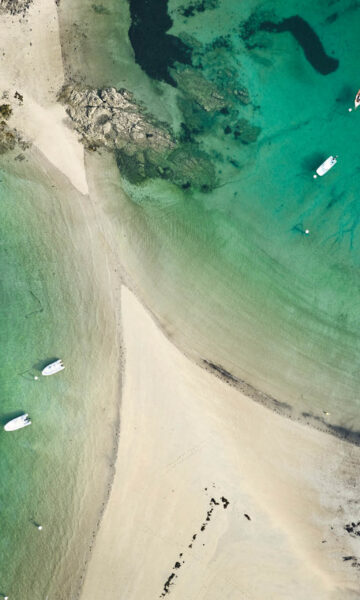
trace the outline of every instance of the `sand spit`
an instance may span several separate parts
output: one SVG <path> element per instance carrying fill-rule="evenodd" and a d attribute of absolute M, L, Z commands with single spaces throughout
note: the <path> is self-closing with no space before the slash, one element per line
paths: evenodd
<path fill-rule="evenodd" d="M 167 340 L 131 292 L 123 287 L 122 308 L 126 360 L 119 449 L 113 486 L 92 556 L 81 597 L 87 600 L 103 597 L 110 600 L 122 596 L 130 600 L 146 598 L 201 599 L 235 598 L 304 599 L 355 598 L 359 585 L 356 525 L 359 510 L 356 492 L 360 449 L 344 442 L 268 411 L 188 360 Z"/>
<path fill-rule="evenodd" d="M 342 600 L 357 598 L 360 585 L 360 510 L 358 497 L 360 448 L 280 416 L 266 409 L 189 360 L 168 341 L 132 293 L 123 287 L 122 308 L 126 361 L 120 436 L 115 476 L 86 575 L 81 596 L 83 600 L 124 598 L 131 600 L 171 597 L 175 600 L 263 599 L 276 600 L 295 599 Z M 83 195 L 88 192 L 83 149 L 76 136 L 65 124 L 66 110 L 55 101 L 64 80 L 56 4 L 45 0 L 34 0 L 25 15 L 1 14 L 0 95 L 13 109 L 8 125 L 19 130 Z M 118 258 L 115 243 L 99 223 L 100 207 L 96 206 L 88 221 L 100 235 L 97 243 L 105 249 L 113 271 Z M 93 248 L 98 269 L 102 274 L 99 254 Z M 106 273 L 101 279 L 102 285 L 111 287 Z"/>
<path fill-rule="evenodd" d="M 35 145 L 55 167 L 63 173 L 80 192 L 86 194 L 88 191 L 84 166 L 84 149 L 77 139 L 77 134 L 64 124 L 66 117 L 65 109 L 57 103 L 57 94 L 64 82 L 64 74 L 56 3 L 45 0 L 35 0 L 24 14 L 0 14 L 0 103 L 10 104 L 12 112 L 8 125 L 20 131 L 24 138 Z"/>

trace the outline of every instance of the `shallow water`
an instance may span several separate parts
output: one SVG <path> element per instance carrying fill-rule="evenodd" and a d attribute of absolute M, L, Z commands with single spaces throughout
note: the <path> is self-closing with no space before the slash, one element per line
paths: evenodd
<path fill-rule="evenodd" d="M 357 196 L 360 168 L 356 153 L 360 114 L 348 111 L 359 85 L 357 72 L 359 8 L 356 2 L 285 3 L 231 2 L 170 2 L 167 10 L 174 23 L 167 32 L 191 46 L 193 67 L 224 94 L 227 111 L 199 109 L 195 92 L 172 84 L 187 64 L 170 63 L 169 81 L 161 81 L 153 70 L 151 79 L 136 62 L 128 37 L 130 13 L 127 1 L 106 4 L 106 11 L 94 10 L 92 0 L 76 4 L 63 0 L 60 9 L 65 62 L 87 85 L 126 87 L 157 117 L 168 121 L 191 154 L 195 148 L 205 152 L 216 172 L 216 185 L 211 191 L 186 185 L 184 189 L 159 178 L 132 185 L 118 172 L 113 157 L 93 158 L 93 182 L 117 230 L 128 279 L 161 322 L 167 334 L 194 358 L 214 363 L 280 401 L 276 407 L 320 426 L 327 422 L 335 432 L 346 435 L 360 430 L 359 403 L 359 212 Z M 71 219 L 50 180 L 22 172 L 20 166 L 11 173 L 4 162 L 0 185 L 2 241 L 1 351 L 0 372 L 2 422 L 18 411 L 29 411 L 34 425 L 13 435 L 0 434 L 0 514 L 2 530 L 0 541 L 0 591 L 23 600 L 31 588 L 32 598 L 64 598 L 76 592 L 110 467 L 116 413 L 96 384 L 106 379 L 108 354 L 102 345 L 107 299 L 96 283 L 97 267 L 78 250 L 84 246 L 90 254 L 93 242 L 87 234 L 78 197 L 73 197 Z M 320 41 L 325 55 L 339 64 L 325 76 L 293 31 L 266 31 L 263 22 L 279 23 L 297 15 L 306 22 Z M 46 359 L 61 355 L 68 368 L 57 377 L 35 382 L 31 377 Z M 329 154 L 339 154 L 339 163 L 324 178 L 312 179 L 314 170 Z M 246 119 L 251 126 L 245 139 L 240 119 Z M 32 521 L 41 522 L 45 529 L 38 533 Z M 82 40 L 76 53 L 70 43 Z"/>
<path fill-rule="evenodd" d="M 78 195 L 62 180 L 62 194 L 57 192 L 58 176 L 44 176 L 37 163 L 30 160 L 15 169 L 3 161 L 0 177 L 1 229 L 1 281 L 0 326 L 1 336 L 0 379 L 0 425 L 17 414 L 28 412 L 32 420 L 31 426 L 13 433 L 0 432 L 0 513 L 1 525 L 0 548 L 0 592 L 14 599 L 75 598 L 101 505 L 105 498 L 105 485 L 111 474 L 110 466 L 116 422 L 114 400 L 108 393 L 106 377 L 112 378 L 106 365 L 111 363 L 109 354 L 105 357 L 102 342 L 109 334 L 103 327 L 103 313 L 106 309 L 107 299 L 100 290 L 94 290 L 93 281 L 96 275 L 92 261 L 84 260 L 84 241 L 88 235 L 81 211 Z M 63 358 L 66 370 L 53 377 L 34 379 L 46 362 L 55 357 Z M 102 394 L 97 383 L 101 373 L 105 378 Z M 36 530 L 36 523 L 44 525 L 42 531 Z M 66 202 L 73 203 L 74 208 L 70 210 Z"/>
<path fill-rule="evenodd" d="M 213 362 L 292 407 L 292 412 L 320 426 L 326 422 L 341 434 L 360 429 L 359 404 L 359 244 L 358 237 L 359 211 L 356 193 L 360 172 L 356 149 L 360 125 L 358 113 L 348 112 L 359 84 L 357 70 L 359 7 L 355 2 L 286 3 L 232 2 L 170 2 L 167 6 L 174 25 L 165 33 L 178 37 L 191 47 L 194 70 L 218 87 L 228 101 L 228 111 L 207 112 L 198 107 L 195 93 L 163 81 L 161 71 L 150 78 L 136 64 L 128 49 L 125 58 L 121 40 L 116 53 L 117 14 L 121 13 L 121 36 L 131 23 L 127 3 L 118 3 L 112 16 L 111 55 L 114 65 L 114 86 L 122 73 L 122 83 L 144 101 L 144 89 L 150 89 L 148 107 L 153 113 L 157 94 L 160 107 L 167 99 L 167 110 L 162 113 L 178 132 L 183 121 L 191 144 L 206 151 L 217 173 L 217 188 L 205 193 L 190 187 L 184 190 L 159 179 L 132 185 L 123 178 L 122 184 L 131 202 L 111 200 L 113 219 L 118 215 L 126 268 L 134 284 L 172 337 L 193 356 Z M 281 23 L 297 15 L 312 33 L 307 43 L 298 31 L 266 31 L 262 23 Z M 339 154 L 339 163 L 324 178 L 312 179 L 315 168 L 330 154 Z M 254 127 L 246 144 L 238 124 L 244 118 Z M 168 61 L 172 80 L 188 66 L 173 62 L 172 54 Z M 110 84 L 109 47 L 104 45 L 98 61 L 108 65 L 107 77 Z M 247 90 L 250 101 L 245 105 L 233 89 Z M 114 195 L 106 179 L 99 179 L 104 192 Z M 164 47 L 153 40 L 154 54 Z"/>

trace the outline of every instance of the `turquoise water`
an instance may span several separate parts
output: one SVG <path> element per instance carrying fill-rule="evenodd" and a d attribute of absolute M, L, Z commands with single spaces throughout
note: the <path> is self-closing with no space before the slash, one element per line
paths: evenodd
<path fill-rule="evenodd" d="M 67 68 L 89 85 L 127 87 L 159 118 L 165 119 L 178 135 L 183 122 L 191 134 L 190 151 L 196 147 L 207 153 L 218 179 L 214 190 L 182 189 L 160 178 L 132 186 L 117 170 L 113 156 L 89 159 L 94 187 L 118 231 L 119 246 L 128 280 L 149 306 L 171 339 L 196 360 L 213 362 L 280 401 L 285 412 L 321 426 L 326 422 L 339 434 L 359 431 L 359 210 L 357 194 L 360 172 L 357 150 L 360 114 L 347 111 L 360 84 L 357 71 L 359 10 L 355 2 L 308 3 L 208 2 L 205 10 L 192 9 L 193 16 L 183 16 L 190 3 L 169 2 L 173 26 L 170 32 L 192 46 L 193 69 L 219 88 L 231 105 L 228 112 L 208 114 L 178 87 L 150 78 L 136 63 L 127 35 L 130 19 L 128 2 L 107 3 L 105 12 L 94 12 L 92 0 L 75 3 L 64 0 L 59 8 Z M 97 384 L 110 376 L 104 323 L 108 323 L 108 336 L 115 326 L 104 318 L 109 300 L 96 283 L 100 264 L 87 260 L 96 242 L 87 231 L 81 198 L 69 187 L 60 196 L 54 174 L 40 175 L 36 162 L 12 168 L 3 161 L 0 177 L 2 278 L 0 320 L 2 338 L 0 368 L 1 423 L 19 411 L 29 411 L 34 425 L 13 435 L 0 434 L 0 591 L 12 598 L 59 598 L 76 596 L 110 471 L 117 412 Z M 339 68 L 325 76 L 315 70 L 290 32 L 255 31 L 247 40 L 241 37 L 249 17 L 254 29 L 264 21 L 277 22 L 299 14 L 318 35 L 328 56 L 339 59 Z M 67 370 L 57 377 L 35 382 L 32 377 L 46 360 L 61 355 Z M 313 180 L 313 171 L 329 154 L 339 154 L 339 163 L 326 177 Z M 253 142 L 244 145 L 235 127 L 242 118 L 258 129 Z M 233 93 L 236 88 L 248 90 L 250 102 L 244 105 Z M 173 77 L 186 67 L 174 63 Z M 41 522 L 45 528 L 39 534 L 33 522 Z"/>
<path fill-rule="evenodd" d="M 101 341 L 107 338 L 108 332 L 102 328 L 99 313 L 105 309 L 108 300 L 98 291 L 93 289 L 94 267 L 81 253 L 87 233 L 80 207 L 76 208 L 79 197 L 62 181 L 62 195 L 55 188 L 60 181 L 49 173 L 45 178 L 33 159 L 15 170 L 3 161 L 0 178 L 1 228 L 1 295 L 0 324 L 1 336 L 0 379 L 0 424 L 22 412 L 28 412 L 32 420 L 32 426 L 12 434 L 0 432 L 0 518 L 1 524 L 0 547 L 0 591 L 15 599 L 59 599 L 75 597 L 105 492 L 105 485 L 111 474 L 110 465 L 116 421 L 116 413 L 105 383 L 101 392 L 97 384 L 101 372 L 105 378 L 109 376 Z M 56 377 L 33 379 L 48 359 L 61 356 L 67 369 Z M 36 528 L 36 522 L 44 526 L 40 533 Z M 76 205 L 70 212 L 66 202 Z"/>
<path fill-rule="evenodd" d="M 121 40 L 116 55 L 116 30 L 121 34 L 130 21 L 126 3 L 116 3 L 116 12 L 103 18 L 111 20 L 111 35 L 102 50 L 106 76 L 102 83 L 127 86 L 144 100 L 144 89 L 152 88 L 147 107 L 152 111 L 157 93 L 159 105 L 177 98 L 176 107 L 162 112 L 177 132 L 182 121 L 191 129 L 195 143 L 208 154 L 217 172 L 217 188 L 210 192 L 184 191 L 162 180 L 149 180 L 137 186 L 121 181 L 130 201 L 111 199 L 110 208 L 113 219 L 118 214 L 121 244 L 128 258 L 125 266 L 136 288 L 176 342 L 192 356 L 219 364 L 230 372 L 292 407 L 289 411 L 320 426 L 326 421 L 339 433 L 359 430 L 359 245 L 358 228 L 360 212 L 357 194 L 360 172 L 357 150 L 360 114 L 348 112 L 359 85 L 357 68 L 359 9 L 353 2 L 335 2 L 237 3 L 221 2 L 204 10 L 192 9 L 193 16 L 183 17 L 184 9 L 201 3 L 169 2 L 169 13 L 174 21 L 170 33 L 192 45 L 194 69 L 231 98 L 229 114 L 207 113 L 179 88 L 149 78 L 134 62 L 128 48 L 125 56 Z M 299 14 L 319 37 L 328 57 L 339 60 L 339 68 L 324 76 L 310 64 L 298 42 L 289 32 L 278 34 L 259 30 L 247 39 L 242 38 L 245 23 L 277 22 Z M 256 141 L 244 145 L 234 132 L 240 118 L 261 129 Z M 315 168 L 330 154 L 339 154 L 339 163 L 325 178 L 312 179 Z M 246 87 L 251 101 L 245 105 L 233 97 L 233 89 Z M 113 196 L 108 182 L 99 176 L 99 188 Z M 179 74 L 185 67 L 175 62 L 173 67 Z M 113 63 L 112 80 L 109 55 Z"/>

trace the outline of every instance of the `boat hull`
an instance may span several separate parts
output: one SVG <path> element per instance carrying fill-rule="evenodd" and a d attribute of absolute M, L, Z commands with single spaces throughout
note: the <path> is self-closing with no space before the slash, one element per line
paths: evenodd
<path fill-rule="evenodd" d="M 61 359 L 58 360 L 46 366 L 42 371 L 42 375 L 45 376 L 49 376 L 57 373 L 61 371 L 65 368 Z"/>
<path fill-rule="evenodd" d="M 360 90 L 359 90 L 356 95 L 354 102 L 355 110 L 360 104 Z"/>
<path fill-rule="evenodd" d="M 322 176 L 326 174 L 337 162 L 337 158 L 333 156 L 329 156 L 316 170 L 317 175 Z"/>
<path fill-rule="evenodd" d="M 31 421 L 28 415 L 29 414 L 25 414 L 11 420 L 5 424 L 4 429 L 6 431 L 14 431 L 25 427 L 29 425 L 31 425 Z"/>

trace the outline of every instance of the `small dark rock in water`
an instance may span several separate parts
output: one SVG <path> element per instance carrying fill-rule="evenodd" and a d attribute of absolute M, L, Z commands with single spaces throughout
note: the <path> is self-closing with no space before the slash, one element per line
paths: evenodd
<path fill-rule="evenodd" d="M 243 118 L 236 123 L 236 127 L 234 131 L 234 135 L 235 139 L 239 139 L 243 144 L 247 144 L 254 143 L 257 139 L 261 131 L 260 127 L 252 125 L 247 119 Z"/>
<path fill-rule="evenodd" d="M 224 129 L 224 133 L 226 134 L 230 134 L 232 131 L 230 127 L 231 126 L 226 126 Z"/>
<path fill-rule="evenodd" d="M 248 90 L 244 87 L 240 87 L 242 88 L 239 88 L 234 91 L 234 95 L 239 99 L 242 104 L 246 105 L 250 103 L 250 96 Z"/>
<path fill-rule="evenodd" d="M 204 11 L 214 9 L 219 5 L 219 0 L 199 0 L 188 5 L 187 7 L 181 7 L 178 9 L 180 14 L 185 17 L 191 17 L 198 13 L 206 12 Z"/>
<path fill-rule="evenodd" d="M 246 518 L 246 519 L 250 521 L 251 519 L 251 518 L 248 514 L 244 513 L 244 515 Z"/>
<path fill-rule="evenodd" d="M 192 100 L 204 110 L 208 112 L 220 111 L 226 108 L 226 101 L 222 93 L 213 82 L 207 80 L 199 70 L 188 67 L 178 72 L 172 71 L 171 72 L 177 84 L 178 88 L 182 90 L 186 97 Z"/>
<path fill-rule="evenodd" d="M 103 15 L 109 15 L 110 13 L 108 9 L 104 6 L 101 4 L 93 4 L 92 7 L 93 11 L 98 14 Z"/>

